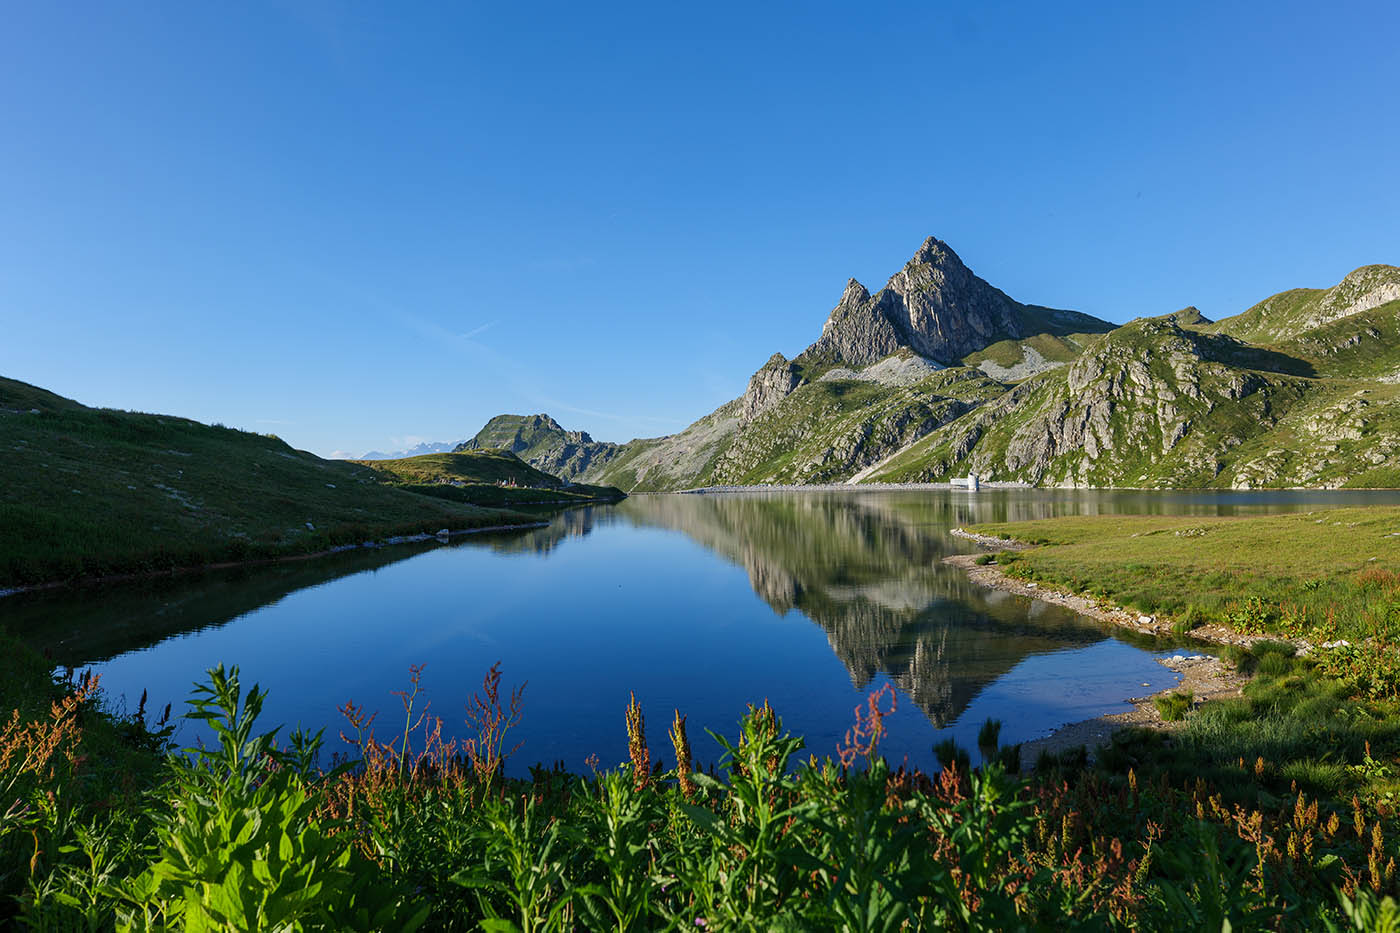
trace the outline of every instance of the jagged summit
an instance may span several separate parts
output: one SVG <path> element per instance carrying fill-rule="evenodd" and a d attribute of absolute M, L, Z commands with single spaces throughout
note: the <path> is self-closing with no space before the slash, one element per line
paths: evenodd
<path fill-rule="evenodd" d="M 947 366 L 1000 340 L 1025 338 L 1041 332 L 1058 333 L 1074 330 L 1100 332 L 1111 325 L 1085 315 L 1022 305 L 974 274 L 946 243 L 930 235 L 900 271 L 894 274 L 874 297 L 857 279 L 850 279 L 836 307 L 830 313 L 820 338 L 797 358 L 801 361 L 865 366 L 903 348 Z"/>

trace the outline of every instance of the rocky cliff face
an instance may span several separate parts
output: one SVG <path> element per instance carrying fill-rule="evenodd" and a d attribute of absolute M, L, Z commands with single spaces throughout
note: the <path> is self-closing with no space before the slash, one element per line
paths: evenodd
<path fill-rule="evenodd" d="M 775 353 L 751 378 L 744 394 L 739 400 L 739 418 L 741 425 L 746 425 L 760 414 L 777 405 L 802 383 L 800 367 L 790 362 L 780 353 Z"/>
<path fill-rule="evenodd" d="M 584 473 L 583 479 L 633 490 L 680 488 L 707 484 L 841 481 L 873 465 L 941 425 L 968 412 L 1003 390 L 983 372 L 942 367 L 991 344 L 1033 335 L 1097 333 L 1112 326 L 1081 313 L 1021 305 L 973 274 L 946 244 L 931 237 L 875 297 L 852 278 L 817 341 L 792 362 L 776 353 L 752 376 L 743 395 L 675 436 L 631 442 L 623 453 Z M 1003 370 L 1004 378 L 1025 378 L 1035 367 Z M 1036 350 L 1016 348 L 1017 358 L 1036 358 Z"/>

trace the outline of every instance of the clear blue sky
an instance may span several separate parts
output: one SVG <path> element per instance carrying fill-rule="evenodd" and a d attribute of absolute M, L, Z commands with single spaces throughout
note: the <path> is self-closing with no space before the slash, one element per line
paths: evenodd
<path fill-rule="evenodd" d="M 734 396 L 772 351 L 794 354 L 813 341 L 849 275 L 876 289 L 931 233 L 950 243 L 975 271 L 1019 300 L 1079 309 L 1117 322 L 1193 304 L 1220 318 L 1286 287 L 1331 285 L 1356 265 L 1400 260 L 1400 4 L 1119 4 L 543 4 L 7 3 L 0 48 L 0 372 L 97 405 L 172 413 L 271 433 L 322 455 L 468 437 L 493 413 L 545 411 L 604 440 L 670 433 Z"/>

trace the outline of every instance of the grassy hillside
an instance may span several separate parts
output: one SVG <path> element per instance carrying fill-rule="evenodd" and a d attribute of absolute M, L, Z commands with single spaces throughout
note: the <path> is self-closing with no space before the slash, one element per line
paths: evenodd
<path fill-rule="evenodd" d="M 1350 273 L 1337 285 L 1327 289 L 1293 289 L 1270 297 L 1238 315 L 1224 319 L 1211 326 L 1212 330 L 1253 344 L 1268 345 L 1290 341 L 1310 330 L 1354 314 L 1358 314 L 1400 299 L 1400 268 L 1387 265 L 1362 266 Z"/>
<path fill-rule="evenodd" d="M 698 485 L 700 477 L 708 475 L 717 457 L 728 449 L 739 426 L 738 403 L 735 399 L 676 434 L 663 437 L 633 440 L 620 448 L 620 453 L 600 467 L 585 474 L 591 481 L 611 484 L 628 491 L 651 491 L 680 489 Z"/>
<path fill-rule="evenodd" d="M 558 477 L 533 467 L 508 450 L 487 448 L 426 455 L 392 460 L 350 462 L 373 470 L 382 481 L 398 485 L 407 490 L 444 499 L 481 505 L 498 506 L 547 504 L 621 499 L 624 494 L 614 487 L 567 483 Z"/>
<path fill-rule="evenodd" d="M 473 449 L 502 449 L 514 452 L 527 459 L 563 442 L 568 433 L 560 425 L 547 415 L 501 415 L 493 418 L 472 438 L 458 445 L 457 452 Z"/>
<path fill-rule="evenodd" d="M 399 534 L 520 523 L 531 520 L 519 514 L 430 498 L 382 485 L 374 472 L 358 464 L 325 460 L 292 448 L 279 439 L 170 416 L 92 409 L 18 381 L 0 380 L 0 587 L 119 573 L 144 572 L 323 550 L 332 546 Z"/>
<path fill-rule="evenodd" d="M 1392 383 L 1317 375 L 1321 367 L 1296 346 L 1256 347 L 1177 315 L 1134 321 L 1102 337 L 1072 364 L 1024 382 L 1014 390 L 907 447 L 868 477 L 873 481 L 937 480 L 974 471 L 987 477 L 1049 485 L 1156 487 L 1391 486 L 1400 467 L 1400 393 Z M 1350 317 L 1324 327 L 1343 327 Z"/>
<path fill-rule="evenodd" d="M 522 487 L 559 488 L 565 485 L 563 480 L 533 467 L 506 449 L 481 449 L 460 452 L 429 454 L 393 460 L 355 460 L 350 462 L 369 468 L 386 480 L 408 483 L 426 483 L 459 481 L 473 483 L 512 482 Z"/>
<path fill-rule="evenodd" d="M 904 387 L 847 379 L 814 382 L 801 386 L 779 404 L 750 423 L 716 459 L 711 470 L 699 478 L 702 482 L 720 484 L 813 483 L 840 481 L 989 398 L 1000 395 L 1004 388 L 976 370 L 959 367 L 941 370 L 912 386 Z"/>
<path fill-rule="evenodd" d="M 965 365 L 976 366 L 984 361 L 990 361 L 1001 367 L 1010 368 L 1022 363 L 1026 357 L 1026 348 L 1032 349 L 1048 361 L 1064 363 L 1076 358 L 1086 344 L 1099 336 L 1098 334 L 1080 334 L 1061 336 L 1046 334 L 1038 334 L 1024 340 L 1008 340 L 1000 341 L 965 357 L 962 361 Z"/>

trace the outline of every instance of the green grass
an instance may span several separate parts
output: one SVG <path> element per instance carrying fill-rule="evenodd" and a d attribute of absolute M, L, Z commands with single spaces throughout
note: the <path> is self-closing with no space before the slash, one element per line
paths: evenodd
<path fill-rule="evenodd" d="M 560 478 L 533 467 L 508 450 L 497 448 L 485 448 L 458 452 L 430 454 L 406 458 L 385 460 L 353 460 L 349 462 L 368 468 L 388 481 L 420 484 L 455 480 L 481 484 L 512 482 L 524 487 L 559 488 L 566 484 Z"/>
<path fill-rule="evenodd" d="M 939 370 L 912 386 L 893 387 L 863 380 L 832 380 L 803 384 L 774 408 L 759 415 L 697 479 L 699 484 L 819 483 L 842 480 L 885 451 L 897 449 L 933 427 L 953 419 L 974 404 L 1002 392 L 1002 387 L 974 368 L 960 367 Z"/>
<path fill-rule="evenodd" d="M 1160 613 L 1228 624 L 1250 633 L 1312 634 L 1353 639 L 1400 634 L 1400 601 L 1393 573 L 1400 556 L 1400 507 L 1368 507 L 1265 516 L 1211 517 L 1181 516 L 1076 516 L 1025 522 L 974 525 L 969 529 L 981 534 L 1004 535 L 1038 546 L 1004 556 L 1009 572 L 1028 579 L 1063 586 L 1147 613 Z"/>
<path fill-rule="evenodd" d="M 1155 707 L 1165 721 L 1178 721 L 1184 718 L 1191 708 L 1194 697 L 1190 691 L 1184 692 L 1174 692 L 1153 698 Z"/>
<path fill-rule="evenodd" d="M 374 471 L 382 481 L 396 485 L 407 491 L 452 501 L 487 507 L 506 507 L 581 503 L 601 500 L 614 502 L 625 495 L 614 487 L 567 483 L 558 477 L 535 468 L 507 450 L 487 448 L 382 461 L 349 461 Z"/>
<path fill-rule="evenodd" d="M 1202 706 L 1167 740 L 1153 733 L 1133 732 L 1119 737 L 1103 758 L 1109 768 L 1167 775 L 1170 781 L 1203 780 L 1221 789 L 1227 799 L 1250 806 L 1275 806 L 1301 791 L 1341 809 L 1353 795 L 1384 814 L 1400 804 L 1400 702 L 1359 697 L 1351 685 L 1323 674 L 1312 658 L 1294 658 L 1291 647 L 1266 644 L 1234 653 L 1241 667 L 1255 672 L 1241 697 L 1212 701 Z M 1163 710 L 1164 719 L 1181 718 L 1191 701 L 1173 693 L 1162 699 L 1176 717 Z"/>
<path fill-rule="evenodd" d="M 1098 338 L 1100 334 L 1069 334 L 1061 336 L 1045 333 L 1022 339 L 1014 339 L 999 341 L 964 357 L 961 362 L 967 366 L 976 366 L 986 359 L 1003 367 L 1010 368 L 1024 361 L 1026 347 L 1032 348 L 1047 360 L 1053 362 L 1069 362 L 1078 357 L 1085 345 Z"/>
<path fill-rule="evenodd" d="M 394 535 L 523 523 L 534 519 L 515 513 L 426 497 L 383 485 L 375 472 L 353 463 L 324 460 L 275 438 L 170 416 L 90 409 L 16 381 L 0 381 L 0 513 L 0 587 L 118 574 L 140 573 L 320 551 L 334 546 Z"/>

